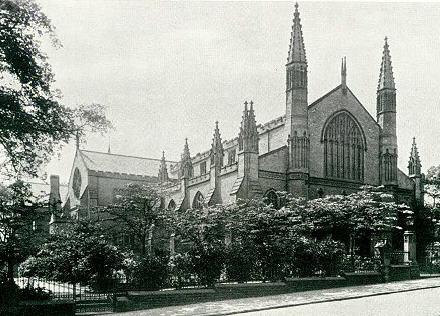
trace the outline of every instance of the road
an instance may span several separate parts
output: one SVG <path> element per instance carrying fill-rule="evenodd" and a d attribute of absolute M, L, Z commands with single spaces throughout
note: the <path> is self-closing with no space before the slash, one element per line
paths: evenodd
<path fill-rule="evenodd" d="M 267 310 L 258 312 L 253 312 L 237 314 L 243 316 L 289 316 L 293 315 L 298 316 L 307 316 L 311 315 L 316 316 L 322 315 L 329 316 L 380 316 L 384 315 L 389 316 L 440 316 L 440 288 L 434 288 L 432 289 L 427 289 L 368 297 L 338 301 L 298 306 Z"/>

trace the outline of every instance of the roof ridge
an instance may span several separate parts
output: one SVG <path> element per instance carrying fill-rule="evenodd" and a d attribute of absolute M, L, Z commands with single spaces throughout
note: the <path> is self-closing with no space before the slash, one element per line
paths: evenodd
<path fill-rule="evenodd" d="M 101 154 L 111 156 L 120 156 L 124 157 L 141 159 L 148 160 L 161 161 L 161 159 L 145 157 L 135 156 L 131 155 L 117 154 L 112 153 L 102 152 L 97 151 L 80 149 L 80 152 L 87 152 Z M 177 163 L 177 161 L 165 160 L 166 162 L 171 163 Z"/>

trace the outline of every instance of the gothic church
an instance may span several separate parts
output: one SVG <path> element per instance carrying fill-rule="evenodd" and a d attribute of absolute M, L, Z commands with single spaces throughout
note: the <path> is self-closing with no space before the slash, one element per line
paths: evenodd
<path fill-rule="evenodd" d="M 237 137 L 230 140 L 222 140 L 218 122 L 215 126 L 211 148 L 194 156 L 190 154 L 190 143 L 186 139 L 180 162 L 166 161 L 164 155 L 161 160 L 86 151 L 78 148 L 69 182 L 69 192 L 63 209 L 74 211 L 79 205 L 88 206 L 105 205 L 111 201 L 113 189 L 126 183 L 135 181 L 158 184 L 165 196 L 165 205 L 173 211 L 231 202 L 238 200 L 265 196 L 275 204 L 279 203 L 276 191 L 286 191 L 296 196 L 311 199 L 330 194 L 348 194 L 357 190 L 364 185 L 383 186 L 392 193 L 397 201 L 411 204 L 423 202 L 423 177 L 415 139 L 411 151 L 407 175 L 396 166 L 399 158 L 396 130 L 396 91 L 388 42 L 385 38 L 377 91 L 377 110 L 375 119 L 364 107 L 346 84 L 346 62 L 342 60 L 341 83 L 336 87 L 312 103 L 308 102 L 308 65 L 299 11 L 296 3 L 286 68 L 286 107 L 285 114 L 269 122 L 262 124 L 256 123 L 254 102 L 245 102 L 241 125 Z"/>

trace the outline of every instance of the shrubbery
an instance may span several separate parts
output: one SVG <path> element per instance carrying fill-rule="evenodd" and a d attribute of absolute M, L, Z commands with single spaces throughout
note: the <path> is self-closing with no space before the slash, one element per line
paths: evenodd
<path fill-rule="evenodd" d="M 140 288 L 147 290 L 157 290 L 164 287 L 168 283 L 169 277 L 169 255 L 166 253 L 158 253 L 154 255 L 147 255 L 143 257 L 138 258 L 133 261 L 132 265 L 128 268 L 131 282 L 135 287 Z"/>
<path fill-rule="evenodd" d="M 176 253 L 172 257 L 165 253 L 142 254 L 138 257 L 132 256 L 125 263 L 120 252 L 99 235 L 90 231 L 96 228 L 80 223 L 72 232 L 59 235 L 44 247 L 36 257 L 28 259 L 21 267 L 23 275 L 54 276 L 60 281 L 72 281 L 67 278 L 85 281 L 99 289 L 102 280 L 109 278 L 114 270 L 123 269 L 131 286 L 149 290 L 155 290 L 170 286 L 178 288 L 192 285 L 212 287 L 218 281 L 244 282 L 253 280 L 272 281 L 284 280 L 289 277 L 336 276 L 344 270 L 349 271 L 356 269 L 379 269 L 375 260 L 368 260 L 346 255 L 347 238 L 365 237 L 384 230 L 395 229 L 397 206 L 376 189 L 366 187 L 363 191 L 345 196 L 333 196 L 306 202 L 286 195 L 283 199 L 285 206 L 278 210 L 260 200 L 242 201 L 233 204 L 205 207 L 200 210 L 189 209 L 183 212 L 176 212 L 166 221 L 168 230 L 176 235 Z"/>

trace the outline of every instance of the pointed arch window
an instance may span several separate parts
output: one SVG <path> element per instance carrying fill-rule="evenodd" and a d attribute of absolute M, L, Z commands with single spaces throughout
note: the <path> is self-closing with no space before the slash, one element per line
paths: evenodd
<path fill-rule="evenodd" d="M 350 112 L 343 110 L 332 115 L 328 120 L 324 127 L 321 140 L 324 145 L 324 175 L 328 178 L 345 179 L 359 182 L 363 182 L 364 178 L 364 154 L 367 149 L 364 134 L 359 124 Z"/>
<path fill-rule="evenodd" d="M 169 204 L 168 205 L 168 210 L 173 211 L 176 209 L 176 204 L 174 200 L 170 200 Z"/>
<path fill-rule="evenodd" d="M 194 209 L 203 209 L 204 205 L 204 198 L 203 194 L 199 191 L 195 194 L 192 205 L 193 210 Z"/>
<path fill-rule="evenodd" d="M 266 204 L 271 205 L 276 209 L 279 209 L 280 207 L 280 202 L 278 194 L 274 191 L 276 190 L 270 189 L 272 190 L 268 190 L 265 195 L 265 200 Z"/>

